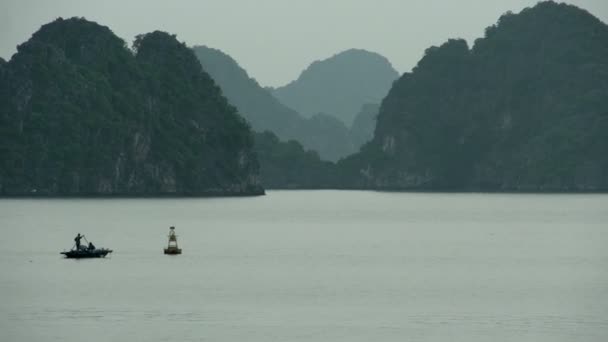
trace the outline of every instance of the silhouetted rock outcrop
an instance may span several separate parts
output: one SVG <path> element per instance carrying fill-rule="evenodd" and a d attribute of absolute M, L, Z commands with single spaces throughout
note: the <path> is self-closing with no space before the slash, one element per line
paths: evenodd
<path fill-rule="evenodd" d="M 74 18 L 65 20 L 59 19 L 44 26 L 22 45 L 8 63 L 0 62 L 0 195 L 243 195 L 264 193 L 259 181 L 259 167 L 253 148 L 253 136 L 247 124 L 221 94 L 220 90 L 203 70 L 191 50 L 168 34 L 159 31 L 137 37 L 134 46 L 135 54 L 106 27 L 81 19 Z"/>
<path fill-rule="evenodd" d="M 405 73 L 394 85 L 382 103 L 374 138 L 360 153 L 343 162 L 341 167 L 352 171 L 351 185 L 380 189 L 440 189 L 510 191 L 579 191 L 608 190 L 608 49 L 608 26 L 587 12 L 571 5 L 543 2 L 518 14 L 507 13 L 500 18 L 497 24 L 488 28 L 484 38 L 478 39 L 471 50 L 464 40 L 451 40 L 439 47 L 431 47 L 411 73 Z"/>

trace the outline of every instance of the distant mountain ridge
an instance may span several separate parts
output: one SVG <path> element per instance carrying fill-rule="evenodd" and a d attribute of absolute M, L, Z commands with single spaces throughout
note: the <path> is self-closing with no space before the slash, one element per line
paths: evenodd
<path fill-rule="evenodd" d="M 253 129 L 259 131 L 270 130 L 282 138 L 293 134 L 293 130 L 299 127 L 303 118 L 295 111 L 283 105 L 264 89 L 242 68 L 238 64 L 234 59 L 220 50 L 204 46 L 194 46 L 192 49 L 204 69 L 222 89 L 223 93 L 237 108 L 241 109 L 241 113 L 251 124 Z"/>
<path fill-rule="evenodd" d="M 314 62 L 295 80 L 284 86 L 272 89 L 272 93 L 283 103 L 304 115 L 310 117 L 318 113 L 326 113 L 339 119 L 350 127 L 355 117 L 365 103 L 380 103 L 387 94 L 393 82 L 400 76 L 387 59 L 379 54 L 359 49 L 351 49 L 339 53 L 327 59 Z"/>
<path fill-rule="evenodd" d="M 381 106 L 374 138 L 362 151 L 341 162 L 343 172 L 353 171 L 350 186 L 379 189 L 432 189 L 506 191 L 608 191 L 608 50 L 608 26 L 587 12 L 574 6 L 547 1 L 514 14 L 510 12 L 500 17 L 497 24 L 487 28 L 484 37 L 476 40 L 471 49 L 464 40 L 450 40 L 439 47 L 430 47 L 416 67 L 396 81 Z"/>
<path fill-rule="evenodd" d="M 356 151 L 347 127 L 341 122 L 325 114 L 321 114 L 308 118 L 302 116 L 294 110 L 284 105 L 271 94 L 268 90 L 263 88 L 242 69 L 233 58 L 219 50 L 203 46 L 194 46 L 193 50 L 204 69 L 215 80 L 231 103 L 237 107 L 241 115 L 246 118 L 256 132 L 271 131 L 284 141 L 294 139 L 298 141 L 307 149 L 314 149 L 325 160 L 335 161 Z"/>

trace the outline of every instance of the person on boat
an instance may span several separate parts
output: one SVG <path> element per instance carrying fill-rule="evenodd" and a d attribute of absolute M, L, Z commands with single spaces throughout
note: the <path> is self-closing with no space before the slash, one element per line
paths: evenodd
<path fill-rule="evenodd" d="M 75 240 L 76 246 L 76 250 L 79 250 L 80 248 L 80 241 L 84 236 L 79 233 L 78 233 L 74 240 Z"/>
<path fill-rule="evenodd" d="M 89 242 L 88 247 L 89 250 L 95 250 L 95 246 L 91 243 L 93 242 Z"/>

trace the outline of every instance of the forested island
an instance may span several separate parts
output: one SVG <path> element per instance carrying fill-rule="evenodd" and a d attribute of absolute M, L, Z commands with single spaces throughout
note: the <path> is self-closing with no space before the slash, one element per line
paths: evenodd
<path fill-rule="evenodd" d="M 351 95 L 359 91 L 384 93 L 388 89 L 357 87 L 335 92 L 349 101 L 302 103 L 328 94 L 321 86 L 355 82 L 347 70 L 363 60 L 375 64 L 380 75 L 371 84 L 390 84 L 395 71 L 383 57 L 353 49 L 312 65 L 296 81 L 278 89 L 263 88 L 226 53 L 202 46 L 190 48 L 170 34 L 158 31 L 137 36 L 131 48 L 106 27 L 81 18 L 59 19 L 42 27 L 7 61 L 0 59 L 0 196 L 27 195 L 79 196 L 83 195 L 174 196 L 261 195 L 265 188 L 457 191 L 608 191 L 608 26 L 589 13 L 574 6 L 547 1 L 516 14 L 506 13 L 469 47 L 465 40 L 453 38 L 440 46 L 428 48 L 418 64 L 395 81 L 384 99 L 353 99 Z M 319 75 L 324 73 L 343 78 L 330 83 Z M 309 93 L 297 94 L 300 87 Z"/>
<path fill-rule="evenodd" d="M 476 40 L 472 48 L 462 39 L 450 40 L 439 47 L 430 47 L 416 67 L 398 80 L 382 103 L 373 140 L 360 153 L 343 160 L 339 165 L 343 174 L 351 173 L 343 185 L 347 187 L 392 190 L 517 191 L 607 191 L 608 184 L 608 26 L 587 12 L 574 6 L 549 2 L 543 2 L 518 14 L 508 13 L 500 17 L 497 24 L 486 28 L 485 37 Z"/>
<path fill-rule="evenodd" d="M 0 195 L 127 195 L 131 196 L 170 195 L 247 195 L 264 194 L 259 177 L 259 164 L 253 148 L 254 139 L 249 126 L 223 96 L 221 90 L 203 70 L 193 52 L 173 36 L 159 31 L 136 37 L 132 50 L 106 27 L 80 18 L 59 19 L 44 26 L 18 48 L 18 52 L 7 62 L 0 62 Z"/>

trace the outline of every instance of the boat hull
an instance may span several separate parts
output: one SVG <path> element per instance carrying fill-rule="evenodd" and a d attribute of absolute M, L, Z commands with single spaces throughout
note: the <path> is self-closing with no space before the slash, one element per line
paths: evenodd
<path fill-rule="evenodd" d="M 67 258 L 79 259 L 84 258 L 104 258 L 108 255 L 106 254 L 112 253 L 112 250 L 108 249 L 96 249 L 91 251 L 89 250 L 74 250 L 61 252 L 60 254 L 64 255 Z"/>

